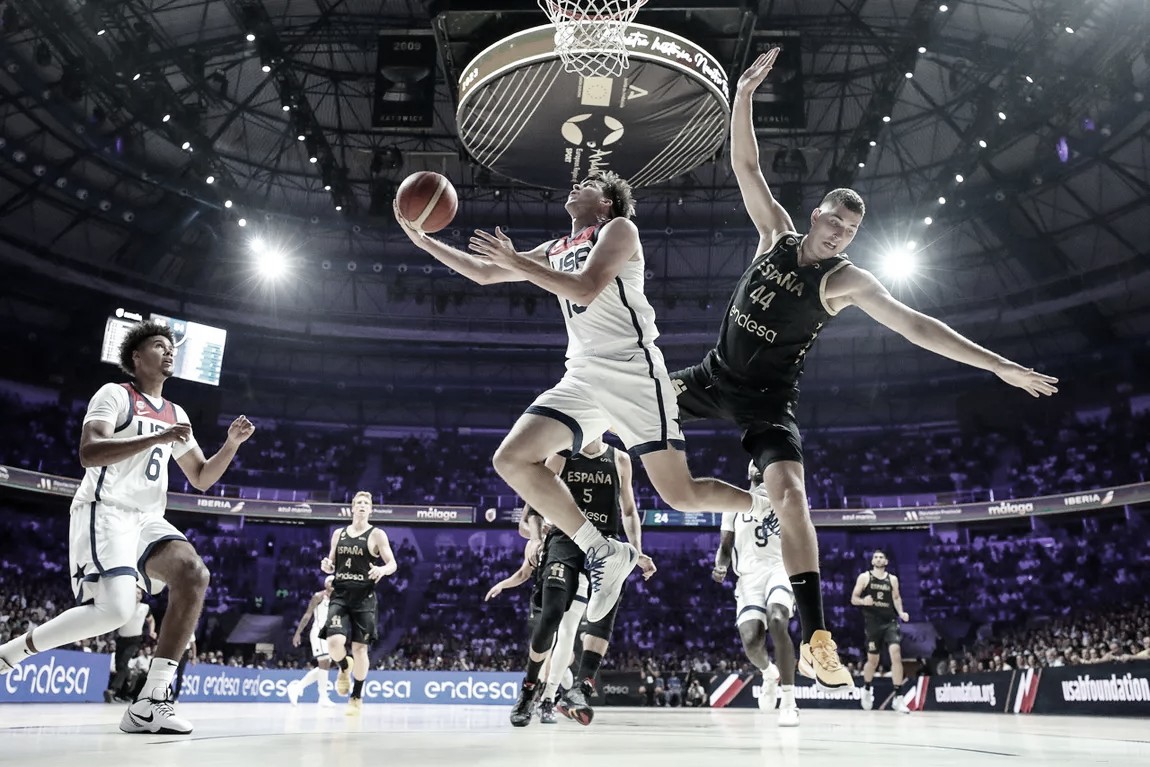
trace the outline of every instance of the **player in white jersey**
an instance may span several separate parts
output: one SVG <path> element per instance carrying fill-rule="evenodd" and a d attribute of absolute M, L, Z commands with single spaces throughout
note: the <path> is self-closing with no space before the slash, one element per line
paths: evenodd
<path fill-rule="evenodd" d="M 333 590 L 334 576 L 327 576 L 324 581 L 324 589 L 314 594 L 298 624 L 292 639 L 293 647 L 300 647 L 303 628 L 311 621 L 309 636 L 311 650 L 318 667 L 311 669 L 301 680 L 294 680 L 288 685 L 287 692 L 292 705 L 296 705 L 301 694 L 311 683 L 316 682 L 318 687 L 318 703 L 322 706 L 333 706 L 328 694 L 328 673 L 331 663 L 326 641 L 320 637 L 320 631 L 326 625 L 330 598 Z"/>
<path fill-rule="evenodd" d="M 789 624 L 794 612 L 794 594 L 783 562 L 780 523 L 773 510 L 761 519 L 748 514 L 723 514 L 720 543 L 712 576 L 715 581 L 722 583 L 731 563 L 738 578 L 736 585 L 736 624 L 748 659 L 761 671 L 763 682 L 758 706 L 765 710 L 775 709 L 776 693 L 782 691 L 778 725 L 786 727 L 799 725 L 798 710 L 794 695 L 795 661 L 794 645 L 789 632 Z M 752 492 L 765 495 L 761 474 L 752 461 L 747 468 Z M 778 666 L 771 662 L 765 642 L 768 628 L 774 642 Z"/>
<path fill-rule="evenodd" d="M 526 280 L 557 296 L 569 336 L 566 373 L 557 385 L 540 395 L 515 424 L 492 458 L 496 470 L 530 507 L 548 510 L 548 518 L 584 552 L 591 591 L 587 612 L 588 621 L 601 621 L 617 602 L 625 577 L 637 565 L 637 553 L 629 543 L 604 538 L 584 516 L 568 488 L 544 465 L 549 456 L 567 450 L 578 454 L 585 442 L 611 428 L 633 456 L 640 457 L 655 491 L 673 508 L 686 511 L 761 512 L 762 506 L 743 490 L 712 478 L 692 478 L 687 464 L 675 396 L 661 353 L 654 342 L 658 335 L 653 309 L 644 296 L 645 259 L 637 228 L 630 219 L 635 210 L 629 184 L 608 171 L 574 185 L 564 206 L 571 219 L 571 235 L 520 253 L 499 227 L 493 234 L 476 230 L 469 254 L 430 237 L 403 218 L 396 205 L 395 216 L 412 243 L 478 285 Z"/>
<path fill-rule="evenodd" d="M 144 322 L 131 329 L 120 347 L 120 366 L 133 380 L 127 384 L 106 384 L 92 397 L 83 424 L 78 458 L 86 472 L 71 506 L 70 575 L 79 605 L 0 646 L 0 673 L 6 672 L 31 655 L 115 630 L 130 618 L 136 606 L 137 584 L 152 595 L 169 588 L 168 606 L 145 684 L 122 718 L 119 729 L 131 733 L 189 734 L 192 724 L 176 714 L 170 698 L 172 678 L 200 614 L 209 579 L 207 568 L 183 534 L 164 519 L 167 495 L 168 459 L 173 456 L 192 485 L 205 492 L 220 479 L 239 447 L 255 430 L 243 415 L 230 425 L 225 443 L 213 457 L 207 460 L 195 440 L 185 411 L 162 397 L 163 382 L 172 375 L 175 352 L 172 331 L 161 323 Z"/>

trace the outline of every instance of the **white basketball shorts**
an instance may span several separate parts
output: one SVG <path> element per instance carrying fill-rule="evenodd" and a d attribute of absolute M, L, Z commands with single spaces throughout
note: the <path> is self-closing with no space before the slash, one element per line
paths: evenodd
<path fill-rule="evenodd" d="M 785 608 L 788 618 L 794 614 L 794 597 L 789 577 L 782 566 L 770 568 L 758 568 L 746 574 L 740 575 L 736 584 L 736 626 L 748 621 L 758 620 L 766 624 L 769 605 L 780 605 Z"/>
<path fill-rule="evenodd" d="M 593 358 L 568 359 L 566 373 L 557 385 L 541 394 L 525 413 L 550 417 L 567 425 L 573 432 L 572 452 L 578 452 L 584 444 L 610 430 L 618 436 L 633 457 L 669 448 L 686 449 L 679 423 L 676 397 L 661 353 L 656 347 L 646 347 L 623 359 Z"/>
<path fill-rule="evenodd" d="M 101 578 L 132 574 L 145 593 L 159 594 L 167 584 L 147 576 L 145 564 L 153 549 L 162 542 L 172 540 L 186 541 L 186 537 L 166 520 L 161 512 L 149 513 L 126 510 L 103 503 L 77 501 L 71 507 L 69 556 L 72 585 L 78 604 L 92 601 Z"/>
<path fill-rule="evenodd" d="M 326 644 L 326 640 L 320 638 L 317 633 L 311 633 L 309 636 L 312 654 L 316 660 L 329 657 L 329 652 Z"/>

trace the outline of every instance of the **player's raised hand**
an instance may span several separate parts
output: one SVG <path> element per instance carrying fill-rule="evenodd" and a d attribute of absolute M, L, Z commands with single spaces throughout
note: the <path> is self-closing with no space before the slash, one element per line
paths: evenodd
<path fill-rule="evenodd" d="M 1057 378 L 1037 372 L 1031 368 L 1026 368 L 1011 361 L 1005 361 L 993 370 L 1002 380 L 1011 385 L 1024 390 L 1034 397 L 1049 396 L 1057 393 Z"/>
<path fill-rule="evenodd" d="M 155 434 L 155 443 L 162 444 L 178 442 L 186 442 L 190 437 L 192 432 L 190 424 L 184 423 L 177 423 Z"/>
<path fill-rule="evenodd" d="M 481 230 L 475 231 L 469 242 L 469 248 L 472 252 L 489 260 L 497 265 L 504 267 L 511 267 L 516 253 L 512 240 L 504 233 L 500 227 L 496 227 L 495 235 Z"/>
<path fill-rule="evenodd" d="M 241 444 L 251 437 L 255 430 L 254 426 L 243 414 L 234 420 L 228 429 L 227 440 L 237 445 Z"/>
<path fill-rule="evenodd" d="M 501 584 L 497 584 L 489 590 L 484 598 L 484 601 L 489 601 L 494 598 L 499 596 L 502 592 L 503 589 Z"/>
<path fill-rule="evenodd" d="M 737 86 L 737 90 L 745 95 L 750 93 L 757 89 L 770 72 L 781 50 L 778 46 L 765 53 L 760 55 L 740 77 Z"/>
<path fill-rule="evenodd" d="M 653 575 L 657 573 L 657 569 L 651 557 L 645 554 L 641 554 L 638 559 L 638 566 L 640 569 L 644 580 L 649 580 Z"/>

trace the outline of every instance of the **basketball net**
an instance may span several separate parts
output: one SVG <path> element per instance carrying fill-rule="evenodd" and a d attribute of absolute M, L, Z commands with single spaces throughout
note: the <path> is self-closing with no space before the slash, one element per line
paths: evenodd
<path fill-rule="evenodd" d="M 566 71 L 586 77 L 611 77 L 620 75 L 628 66 L 628 52 L 625 42 L 627 27 L 647 0 L 536 0 L 555 26 L 554 43 Z"/>

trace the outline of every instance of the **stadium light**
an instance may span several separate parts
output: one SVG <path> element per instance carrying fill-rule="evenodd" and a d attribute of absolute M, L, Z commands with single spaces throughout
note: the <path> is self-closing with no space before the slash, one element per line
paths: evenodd
<path fill-rule="evenodd" d="M 913 241 L 909 241 L 902 246 L 894 248 L 886 253 L 883 262 L 883 270 L 888 277 L 898 280 L 903 280 L 912 277 L 916 271 L 917 261 L 916 257 L 917 243 Z"/>

